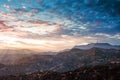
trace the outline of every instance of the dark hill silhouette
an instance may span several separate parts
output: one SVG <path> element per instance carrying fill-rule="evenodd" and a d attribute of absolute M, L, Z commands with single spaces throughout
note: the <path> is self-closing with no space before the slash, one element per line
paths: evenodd
<path fill-rule="evenodd" d="M 37 72 L 30 74 L 16 75 L 12 75 L 0 77 L 0 80 L 120 80 L 119 73 L 120 75 L 120 64 L 107 64 L 103 65 L 99 65 L 86 67 L 82 67 L 78 69 L 71 71 L 61 73 L 57 72 L 48 71 L 44 72 Z"/>
<path fill-rule="evenodd" d="M 46 71 L 46 70 L 48 71 L 63 72 L 77 69 L 77 68 L 85 66 L 97 65 L 101 65 L 109 63 L 120 63 L 120 50 L 116 49 L 108 49 L 96 48 L 92 48 L 87 50 L 83 50 L 75 48 L 72 49 L 67 51 L 61 52 L 60 52 L 56 55 L 36 55 L 38 54 L 31 56 L 25 57 L 21 59 L 18 61 L 16 62 L 19 64 L 11 65 L 5 65 L 4 68 L 0 69 L 0 75 L 20 74 L 27 73 L 31 73 L 35 72 L 39 70 Z"/>

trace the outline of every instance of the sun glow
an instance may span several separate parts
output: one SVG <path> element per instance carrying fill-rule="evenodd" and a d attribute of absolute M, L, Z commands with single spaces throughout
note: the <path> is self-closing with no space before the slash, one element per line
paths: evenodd
<path fill-rule="evenodd" d="M 86 44 L 86 38 L 82 37 L 78 37 L 66 35 L 63 35 L 64 31 L 63 33 L 64 29 L 63 31 L 63 26 L 57 23 L 51 23 L 51 24 L 47 22 L 39 21 L 23 21 L 17 20 L 19 21 L 1 21 L 0 24 L 0 42 L 2 46 L 0 48 L 3 49 L 9 48 L 10 49 L 28 49 L 40 51 L 44 52 L 45 51 L 58 51 L 71 48 L 77 44 Z M 89 40 L 88 41 L 89 43 Z"/>
<path fill-rule="evenodd" d="M 79 40 L 79 38 L 71 37 L 65 36 L 67 37 L 61 37 L 57 38 L 53 37 L 35 38 L 37 39 L 29 38 L 25 38 L 17 36 L 10 35 L 6 35 L 2 34 L 0 38 L 0 42 L 2 46 L 0 48 L 3 49 L 9 48 L 10 49 L 28 49 L 42 51 L 40 52 L 47 51 L 58 51 L 71 48 L 78 43 L 82 42 L 83 44 L 84 40 L 84 39 Z"/>

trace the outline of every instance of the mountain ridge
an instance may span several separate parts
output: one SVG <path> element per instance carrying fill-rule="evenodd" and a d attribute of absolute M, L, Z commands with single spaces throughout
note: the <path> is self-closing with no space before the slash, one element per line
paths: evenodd
<path fill-rule="evenodd" d="M 94 47 L 92 48 L 87 50 L 83 50 L 78 48 L 73 48 L 69 50 L 57 53 L 56 55 L 38 55 L 38 54 L 22 58 L 17 61 L 15 61 L 19 64 L 12 65 L 8 65 L 2 66 L 2 68 L 0 70 L 0 75 L 8 75 L 12 73 L 13 74 L 25 73 L 29 73 L 34 72 L 38 70 L 46 71 L 47 70 L 51 70 L 57 72 L 61 72 L 73 70 L 83 66 L 98 65 L 98 64 L 101 65 L 108 63 L 120 63 L 120 48 L 119 50 L 117 49 L 111 49 L 95 48 Z"/>
<path fill-rule="evenodd" d="M 42 71 L 44 72 L 39 71 L 32 73 L 28 74 L 16 75 L 0 76 L 0 80 L 104 80 L 102 79 L 107 80 L 118 80 L 120 79 L 119 75 L 120 71 L 120 64 L 107 64 L 103 65 L 99 65 L 86 67 L 82 67 L 74 70 L 60 73 L 59 72 L 47 71 Z"/>
<path fill-rule="evenodd" d="M 82 50 L 86 49 L 85 50 L 93 48 L 97 48 L 110 49 L 120 49 L 120 45 L 112 45 L 108 43 L 89 43 L 91 44 L 83 45 L 78 45 L 73 47 L 73 48 L 84 49 Z"/>

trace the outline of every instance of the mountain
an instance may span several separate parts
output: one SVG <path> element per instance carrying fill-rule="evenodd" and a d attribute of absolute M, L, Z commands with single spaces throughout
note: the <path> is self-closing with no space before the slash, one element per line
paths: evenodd
<path fill-rule="evenodd" d="M 0 80 L 119 80 L 120 78 L 119 76 L 120 72 L 120 64 L 106 64 L 104 65 L 99 65 L 86 67 L 82 67 L 72 71 L 65 72 L 59 73 L 60 72 L 45 71 L 44 72 L 38 71 L 30 74 L 14 75 L 4 76 L 0 77 Z"/>
<path fill-rule="evenodd" d="M 58 65 L 56 69 L 53 70 L 56 71 L 61 71 L 59 72 L 64 71 L 66 71 L 73 70 L 82 66 L 96 65 L 101 64 L 111 63 L 115 62 L 116 63 L 120 63 L 120 50 L 112 49 L 106 49 L 96 48 L 92 48 L 87 50 L 83 50 L 75 48 L 71 49 L 70 51 L 66 51 L 58 54 L 56 55 L 53 62 L 57 64 L 54 65 Z"/>
<path fill-rule="evenodd" d="M 9 65 L 14 64 L 18 64 L 18 61 L 23 58 L 25 58 L 31 56 L 32 56 L 38 52 L 26 49 L 14 49 L 16 50 L 12 49 L 0 49 L 0 63 L 3 64 L 7 65 L 11 64 Z"/>
<path fill-rule="evenodd" d="M 81 67 L 91 66 L 107 64 L 108 63 L 120 63 L 120 50 L 116 49 L 110 49 L 94 48 L 86 50 L 76 49 L 78 48 L 74 48 L 72 49 L 67 51 L 61 52 L 57 53 L 59 54 L 53 55 L 41 55 L 37 54 L 26 57 L 19 59 L 20 60 L 15 62 L 19 64 L 6 65 L 2 67 L 4 68 L 0 68 L 0 76 L 7 75 L 24 74 L 24 73 L 28 74 L 33 73 L 40 70 L 41 71 L 49 71 L 62 72 L 74 70 Z"/>
<path fill-rule="evenodd" d="M 35 60 L 36 57 L 36 61 L 38 58 L 37 56 L 41 55 L 45 56 L 43 55 L 54 55 L 57 53 L 55 52 L 43 52 L 37 51 L 26 49 L 0 49 L 0 63 L 2 64 L 9 65 L 13 65 L 11 64 L 16 65 L 14 64 L 18 65 L 16 64 L 22 64 L 29 63 L 30 61 L 30 63 Z M 39 58 L 41 58 L 40 56 Z M 34 60 L 32 60 L 33 58 Z"/>
<path fill-rule="evenodd" d="M 0 64 L 0 69 L 4 67 L 6 66 L 4 64 Z"/>
<path fill-rule="evenodd" d="M 120 46 L 116 45 L 112 45 L 107 43 L 90 43 L 92 44 L 85 45 L 75 46 L 74 48 L 82 49 L 86 49 L 97 48 L 110 49 L 120 49 Z"/>

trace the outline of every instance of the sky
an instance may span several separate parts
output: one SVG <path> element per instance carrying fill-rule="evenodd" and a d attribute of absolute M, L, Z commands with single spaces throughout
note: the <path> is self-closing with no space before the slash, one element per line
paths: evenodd
<path fill-rule="evenodd" d="M 119 4 L 120 6 L 120 0 L 68 0 L 0 0 L 0 45 L 1 43 L 0 49 L 27 49 L 43 51 L 58 51 L 66 49 L 69 49 L 76 45 L 84 45 L 86 44 L 99 42 L 102 43 L 109 43 L 115 45 L 120 45 L 120 9 Z"/>

